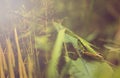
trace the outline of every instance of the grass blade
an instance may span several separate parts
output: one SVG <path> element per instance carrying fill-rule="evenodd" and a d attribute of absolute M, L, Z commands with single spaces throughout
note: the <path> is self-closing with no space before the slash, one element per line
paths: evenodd
<path fill-rule="evenodd" d="M 1 49 L 1 44 L 0 47 L 0 78 L 5 78 L 5 75 L 4 70 L 7 70 L 7 66 L 3 52 L 2 47 Z"/>
<path fill-rule="evenodd" d="M 58 78 L 57 66 L 59 59 L 59 58 L 61 54 L 62 47 L 64 39 L 65 33 L 65 29 L 61 29 L 58 33 L 58 34 L 54 47 L 52 54 L 51 60 L 48 68 L 48 74 L 47 72 L 48 76 L 47 74 L 48 78 Z"/>
<path fill-rule="evenodd" d="M 15 78 L 14 72 L 15 62 L 14 53 L 12 48 L 11 43 L 9 39 L 6 40 L 7 48 L 8 56 L 8 60 L 9 72 L 10 78 Z"/>
<path fill-rule="evenodd" d="M 28 78 L 26 72 L 24 64 L 22 57 L 20 48 L 19 43 L 18 37 L 16 29 L 14 30 L 15 36 L 15 40 L 17 48 L 18 54 L 18 61 L 19 73 L 20 78 Z"/>
<path fill-rule="evenodd" d="M 6 60 L 4 55 L 3 50 L 1 47 L 1 44 L 0 47 L 0 60 L 3 67 L 1 67 L 5 70 L 9 69 L 7 67 L 7 65 Z"/>

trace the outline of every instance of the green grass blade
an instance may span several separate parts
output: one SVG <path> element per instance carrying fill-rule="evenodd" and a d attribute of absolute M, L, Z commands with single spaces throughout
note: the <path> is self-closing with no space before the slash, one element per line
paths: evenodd
<path fill-rule="evenodd" d="M 63 44 L 65 33 L 65 29 L 61 29 L 58 33 L 58 34 L 54 47 L 52 54 L 51 60 L 49 65 L 48 68 L 48 73 L 47 74 L 48 78 L 58 78 L 57 65 L 60 57 Z"/>

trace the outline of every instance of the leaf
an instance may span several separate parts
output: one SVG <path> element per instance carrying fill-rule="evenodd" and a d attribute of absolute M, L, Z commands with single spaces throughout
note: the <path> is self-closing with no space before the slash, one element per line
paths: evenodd
<path fill-rule="evenodd" d="M 48 67 L 48 73 L 47 74 L 48 78 L 58 78 L 57 66 L 59 58 L 60 58 L 62 47 L 64 39 L 65 33 L 65 29 L 61 29 L 58 33 L 58 35 L 55 43 L 54 48 L 52 52 L 52 56 Z"/>
<path fill-rule="evenodd" d="M 114 78 L 120 78 L 120 66 L 119 66 L 115 68 L 115 71 L 113 75 Z"/>
<path fill-rule="evenodd" d="M 72 60 L 71 65 L 72 66 L 68 68 L 71 68 L 68 70 L 71 77 L 76 78 L 112 78 L 113 70 L 112 69 L 107 63 L 103 62 L 98 62 L 94 61 L 90 62 L 86 61 L 83 59 L 77 59 L 76 61 Z"/>
<path fill-rule="evenodd" d="M 67 43 L 72 43 L 72 45 L 76 48 L 78 48 L 78 39 L 77 39 L 73 37 L 68 34 L 65 34 L 65 37 L 64 42 Z"/>

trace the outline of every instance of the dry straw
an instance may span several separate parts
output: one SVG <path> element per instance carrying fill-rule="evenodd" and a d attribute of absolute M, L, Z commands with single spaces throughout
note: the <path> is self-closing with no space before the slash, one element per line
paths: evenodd
<path fill-rule="evenodd" d="M 22 57 L 20 48 L 19 43 L 18 37 L 16 29 L 14 31 L 15 36 L 15 40 L 17 48 L 18 54 L 18 61 L 19 73 L 20 78 L 28 78 L 27 75 L 24 63 Z"/>

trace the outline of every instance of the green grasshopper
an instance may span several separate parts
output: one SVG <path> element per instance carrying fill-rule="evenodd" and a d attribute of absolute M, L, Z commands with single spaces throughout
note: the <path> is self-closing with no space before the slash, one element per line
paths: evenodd
<path fill-rule="evenodd" d="M 94 53 L 87 51 L 86 47 L 84 46 L 80 40 L 78 40 L 78 45 L 80 49 L 79 50 L 80 53 L 82 57 L 88 59 L 89 60 L 93 60 L 91 59 L 96 60 L 100 60 L 98 61 L 104 60 L 104 57 L 100 54 L 96 52 L 97 53 Z"/>

